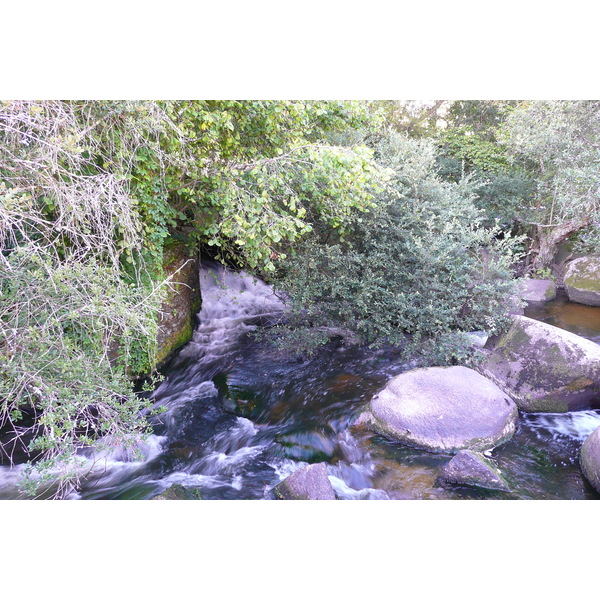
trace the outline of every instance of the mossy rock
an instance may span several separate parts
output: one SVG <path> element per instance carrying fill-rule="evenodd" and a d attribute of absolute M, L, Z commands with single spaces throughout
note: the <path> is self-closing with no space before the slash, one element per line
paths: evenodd
<path fill-rule="evenodd" d="M 594 306 L 600 306 L 600 257 L 594 256 L 588 256 L 573 260 L 567 267 L 565 272 L 564 281 L 565 288 L 569 298 L 573 302 Z"/>
<path fill-rule="evenodd" d="M 531 412 L 563 412 L 595 406 L 600 400 L 600 346 L 591 341 L 554 326 L 522 316 L 515 316 L 510 328 L 499 340 L 484 362 L 479 367 L 481 373 L 493 380 L 514 400 L 520 410 Z"/>
<path fill-rule="evenodd" d="M 443 482 L 455 485 L 460 485 L 508 492 L 510 489 L 507 482 L 493 462 L 481 454 L 470 451 L 464 450 L 454 456 L 444 468 L 440 474 L 440 478 Z"/>
<path fill-rule="evenodd" d="M 202 498 L 199 490 L 186 488 L 179 484 L 174 484 L 158 495 L 152 498 L 152 500 L 201 500 Z"/>
<path fill-rule="evenodd" d="M 171 277 L 172 290 L 169 290 L 161 308 L 158 324 L 159 328 L 157 339 L 157 364 L 163 363 L 171 353 L 189 341 L 192 337 L 195 320 L 195 316 L 201 308 L 201 301 L 199 271 L 199 264 L 197 258 L 191 255 L 186 247 L 182 244 L 175 244 L 166 249 L 163 265 L 163 271 L 164 277 Z"/>

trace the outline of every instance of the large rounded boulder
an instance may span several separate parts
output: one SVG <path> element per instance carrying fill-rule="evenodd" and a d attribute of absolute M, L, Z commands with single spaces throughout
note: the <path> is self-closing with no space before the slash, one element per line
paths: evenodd
<path fill-rule="evenodd" d="M 600 426 L 587 438 L 582 447 L 580 453 L 580 466 L 585 477 L 598 493 L 600 493 Z"/>
<path fill-rule="evenodd" d="M 538 303 L 553 300 L 557 294 L 557 288 L 555 283 L 550 280 L 536 279 L 526 279 L 521 282 L 520 287 L 520 292 L 521 298 L 527 302 L 534 302 Z"/>
<path fill-rule="evenodd" d="M 499 340 L 480 367 L 482 374 L 491 379 L 510 396 L 521 410 L 531 412 L 563 412 L 593 407 L 600 398 L 600 346 L 591 341 L 554 326 L 522 316 L 514 316 L 511 327 Z"/>
<path fill-rule="evenodd" d="M 492 448 L 505 442 L 511 438 L 515 430 L 518 414 L 515 404 L 496 384 L 473 370 L 462 366 L 448 367 L 435 367 L 412 370 L 397 376 L 388 382 L 387 386 L 372 399 L 367 410 L 358 418 L 357 425 L 363 425 L 394 441 L 433 452 L 457 452 L 463 449 L 483 450 Z"/>
<path fill-rule="evenodd" d="M 569 263 L 565 271 L 564 280 L 565 289 L 568 295 L 569 299 L 573 302 L 595 306 L 600 306 L 600 257 L 589 256 L 578 258 Z"/>

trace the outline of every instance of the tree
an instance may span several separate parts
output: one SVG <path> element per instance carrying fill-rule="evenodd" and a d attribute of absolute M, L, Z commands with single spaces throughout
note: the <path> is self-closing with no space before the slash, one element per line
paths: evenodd
<path fill-rule="evenodd" d="M 280 243 L 295 241 L 311 229 L 306 217 L 310 212 L 336 227 L 342 227 L 346 218 L 354 209 L 365 210 L 370 204 L 377 189 L 378 175 L 368 149 L 364 146 L 340 147 L 327 142 L 326 135 L 330 132 L 351 127 L 367 127 L 372 117 L 359 102 L 241 101 L 184 101 L 160 103 L 175 133 L 163 136 L 158 147 L 144 148 L 134 171 L 135 191 L 151 212 L 160 198 L 161 213 L 170 216 L 172 222 L 158 221 L 158 236 L 172 235 L 175 229 L 193 243 L 203 243 L 216 249 L 216 257 L 268 272 L 273 270 L 276 257 L 281 258 Z"/>
<path fill-rule="evenodd" d="M 99 146 L 87 134 L 75 104 L 60 102 L 4 102 L 0 107 L 0 428 L 3 434 L 2 459 L 11 462 L 21 455 L 37 460 L 26 472 L 25 488 L 32 493 L 50 478 L 56 482 L 58 496 L 70 490 L 79 477 L 77 452 L 111 436 L 112 443 L 132 444 L 147 428 L 140 412 L 148 403 L 134 394 L 128 372 L 136 367 L 140 349 L 152 360 L 156 315 L 162 296 L 160 283 L 144 275 L 142 225 L 125 176 L 129 169 L 123 156 L 115 169 L 116 156 L 99 158 Z"/>
<path fill-rule="evenodd" d="M 530 214 L 529 223 L 535 230 L 532 266 L 534 270 L 549 267 L 561 242 L 578 234 L 582 236 L 591 235 L 597 245 L 600 216 L 600 173 L 597 168 L 600 163 L 600 101 L 537 101 L 522 103 L 509 115 L 503 128 L 502 139 L 510 149 L 515 163 L 525 165 L 536 176 L 537 188 L 535 196 L 528 207 Z"/>
<path fill-rule="evenodd" d="M 435 137 L 440 147 L 440 153 L 437 160 L 442 177 L 456 182 L 466 175 L 483 184 L 476 190 L 474 202 L 482 210 L 488 224 L 498 223 L 504 230 L 516 233 L 524 233 L 524 224 L 528 222 L 530 214 L 529 207 L 534 190 L 534 183 L 531 176 L 525 168 L 512 162 L 507 146 L 499 141 L 499 129 L 517 102 L 511 101 L 454 101 L 447 112 L 447 127 L 438 131 Z"/>
<path fill-rule="evenodd" d="M 370 102 L 370 110 L 379 116 L 382 122 L 383 131 L 390 129 L 416 138 L 434 136 L 440 120 L 444 120 L 451 105 L 448 100 L 432 100 L 428 101 L 408 100 L 401 101 L 397 100 L 379 100 Z"/>

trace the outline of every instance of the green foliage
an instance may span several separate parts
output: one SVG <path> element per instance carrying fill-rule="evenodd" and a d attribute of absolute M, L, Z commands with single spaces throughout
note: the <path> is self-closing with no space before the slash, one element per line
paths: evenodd
<path fill-rule="evenodd" d="M 110 168 L 101 143 L 87 132 L 89 125 L 76 102 L 11 102 L 0 106 L 0 429 L 12 437 L 13 445 L 36 459 L 25 471 L 24 487 L 30 494 L 53 480 L 59 497 L 78 484 L 78 451 L 109 438 L 115 443 L 130 444 L 147 430 L 141 411 L 147 403 L 133 393 L 130 372 L 153 365 L 158 311 L 165 286 L 148 275 L 143 254 L 142 223 L 127 185 L 128 157 L 112 155 Z"/>
<path fill-rule="evenodd" d="M 536 243 L 533 269 L 547 267 L 553 259 L 559 243 L 577 234 L 580 240 L 594 243 L 598 239 L 597 228 L 600 221 L 600 178 L 598 170 L 600 159 L 600 101 L 536 101 L 522 103 L 510 114 L 502 128 L 501 139 L 511 151 L 514 162 L 527 168 L 536 178 L 536 192 L 529 201 L 530 215 L 529 224 L 535 227 Z M 591 248 L 584 241 L 582 248 Z"/>
<path fill-rule="evenodd" d="M 520 102 L 512 100 L 459 100 L 452 102 L 446 115 L 450 128 L 457 128 L 471 131 L 480 138 L 489 141 L 497 141 L 496 132 L 510 113 Z"/>
<path fill-rule="evenodd" d="M 537 167 L 538 185 L 536 200 L 536 207 L 539 222 L 549 225 L 572 219 L 588 222 L 597 217 L 600 210 L 600 196 L 597 189 L 600 182 L 597 166 L 600 159 L 600 101 L 537 101 L 523 103 L 511 113 L 503 129 L 503 139 L 512 151 L 515 159 L 527 163 L 530 168 Z"/>
<path fill-rule="evenodd" d="M 164 108 L 182 137 L 170 139 L 166 150 L 170 166 L 163 177 L 172 206 L 177 208 L 190 226 L 189 236 L 218 249 L 216 257 L 271 272 L 285 244 L 293 243 L 311 230 L 305 218 L 309 212 L 315 212 L 334 226 L 341 227 L 349 211 L 368 208 L 375 191 L 375 172 L 370 155 L 365 148 L 338 148 L 324 142 L 326 134 L 340 129 L 368 124 L 368 114 L 360 103 L 341 102 L 257 101 L 168 102 Z"/>
<path fill-rule="evenodd" d="M 415 138 L 429 137 L 435 135 L 439 119 L 443 119 L 449 103 L 444 100 L 427 101 L 409 100 L 378 100 L 369 103 L 369 108 L 376 117 L 376 122 L 384 132 L 390 129 L 399 133 L 403 133 Z"/>
<path fill-rule="evenodd" d="M 596 223 L 591 225 L 591 226 L 576 232 L 572 239 L 572 244 L 571 248 L 574 253 L 587 254 L 598 254 L 600 251 L 600 224 Z"/>
<path fill-rule="evenodd" d="M 508 316 L 508 298 L 515 291 L 510 268 L 515 259 L 515 241 L 507 237 L 498 229 L 481 226 L 482 216 L 473 203 L 473 186 L 467 179 L 457 183 L 445 182 L 435 175 L 435 145 L 425 140 L 413 140 L 391 132 L 375 149 L 379 163 L 393 174 L 388 186 L 370 213 L 356 215 L 345 238 L 324 234 L 297 245 L 281 273 L 278 283 L 289 295 L 296 310 L 295 321 L 317 327 L 340 327 L 356 332 L 365 342 L 376 345 L 385 342 L 395 344 L 404 342 L 408 334 L 416 344 L 429 337 L 437 338 L 458 331 L 484 330 L 495 334 L 506 323 Z M 449 347 L 446 360 L 458 351 Z"/>
<path fill-rule="evenodd" d="M 514 164 L 507 147 L 497 140 L 499 129 L 514 107 L 515 102 L 495 101 L 455 101 L 448 110 L 448 127 L 438 133 L 437 139 L 441 150 L 438 160 L 441 176 L 452 181 L 458 181 L 467 174 L 482 185 L 475 191 L 474 204 L 481 209 L 489 225 L 498 222 L 507 230 L 523 231 L 522 223 L 527 223 L 531 217 L 531 201 L 534 191 L 534 185 L 531 177 L 523 167 Z"/>
<path fill-rule="evenodd" d="M 217 256 L 266 272 L 273 271 L 288 249 L 317 224 L 333 229 L 341 239 L 347 232 L 347 221 L 355 212 L 368 211 L 385 178 L 368 149 L 359 145 L 337 147 L 327 138 L 350 128 L 369 129 L 372 117 L 364 103 L 318 101 L 17 101 L 0 103 L 0 333 L 0 429 L 11 432 L 37 459 L 26 488 L 30 491 L 50 478 L 59 478 L 62 492 L 77 482 L 78 450 L 106 439 L 129 442 L 146 428 L 140 412 L 146 404 L 132 393 L 130 375 L 150 373 L 156 363 L 157 318 L 166 287 L 162 268 L 166 247 L 176 239 L 197 248 L 199 244 L 215 247 Z"/>

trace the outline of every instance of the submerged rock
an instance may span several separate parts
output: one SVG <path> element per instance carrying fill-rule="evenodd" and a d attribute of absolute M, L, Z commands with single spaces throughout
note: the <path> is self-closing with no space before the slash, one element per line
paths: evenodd
<path fill-rule="evenodd" d="M 492 490 L 509 491 L 509 487 L 507 483 L 500 473 L 496 466 L 482 455 L 471 451 L 464 450 L 455 455 L 444 468 L 440 475 L 440 479 L 445 482 L 458 485 L 464 485 L 483 488 Z"/>
<path fill-rule="evenodd" d="M 272 493 L 275 498 L 285 500 L 335 500 L 336 498 L 333 488 L 327 474 L 327 468 L 325 463 L 317 463 L 299 469 L 293 473 L 273 488 Z"/>
<path fill-rule="evenodd" d="M 600 306 L 600 257 L 590 256 L 576 259 L 569 263 L 566 269 L 564 277 L 564 283 L 567 294 L 571 301 L 594 306 Z"/>
<path fill-rule="evenodd" d="M 304 431 L 302 432 L 294 432 L 283 434 L 276 436 L 276 441 L 283 447 L 284 455 L 288 458 L 313 463 L 327 461 L 333 458 L 336 448 L 336 442 L 323 433 L 316 431 Z"/>
<path fill-rule="evenodd" d="M 515 316 L 509 330 L 505 333 L 480 367 L 482 373 L 498 384 L 516 403 L 520 410 L 532 412 L 563 412 L 590 407 L 600 396 L 600 346 L 591 341 L 554 326 L 522 316 Z"/>
<path fill-rule="evenodd" d="M 546 302 L 554 299 L 557 294 L 557 288 L 554 282 L 550 280 L 536 279 L 526 279 L 520 284 L 521 298 L 527 302 Z"/>
<path fill-rule="evenodd" d="M 435 367 L 412 370 L 397 376 L 388 382 L 387 386 L 372 399 L 367 410 L 359 418 L 356 424 L 365 426 L 390 439 L 411 446 L 431 451 L 456 452 L 462 449 L 484 450 L 492 448 L 509 440 L 514 433 L 519 412 L 513 401 L 494 383 L 472 369 L 460 366 L 448 367 Z"/>
<path fill-rule="evenodd" d="M 199 490 L 186 488 L 179 484 L 174 484 L 158 495 L 153 497 L 152 500 L 201 500 L 202 498 Z"/>
<path fill-rule="evenodd" d="M 600 426 L 587 438 L 582 447 L 580 453 L 580 466 L 585 477 L 598 493 L 600 493 Z"/>

